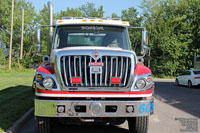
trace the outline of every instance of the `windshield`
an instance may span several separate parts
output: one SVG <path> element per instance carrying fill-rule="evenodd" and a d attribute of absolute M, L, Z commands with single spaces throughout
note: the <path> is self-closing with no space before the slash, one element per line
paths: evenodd
<path fill-rule="evenodd" d="M 67 47 L 86 46 L 91 46 L 110 47 L 118 47 L 123 49 L 130 50 L 130 46 L 129 42 L 127 29 L 124 27 L 103 26 L 96 26 L 77 25 L 73 25 L 69 26 L 61 26 L 57 27 L 55 35 L 54 44 L 54 49 Z"/>

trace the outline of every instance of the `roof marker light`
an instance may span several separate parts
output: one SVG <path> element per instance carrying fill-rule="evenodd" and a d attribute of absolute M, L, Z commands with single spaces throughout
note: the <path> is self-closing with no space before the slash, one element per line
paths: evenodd
<path fill-rule="evenodd" d="M 63 23 L 63 21 L 58 21 L 58 23 Z"/>

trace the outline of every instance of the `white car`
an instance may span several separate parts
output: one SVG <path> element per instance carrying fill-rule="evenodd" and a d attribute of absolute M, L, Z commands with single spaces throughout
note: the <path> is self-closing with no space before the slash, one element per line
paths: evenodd
<path fill-rule="evenodd" d="M 183 72 L 180 76 L 176 77 L 175 84 L 178 85 L 187 85 L 190 89 L 193 85 L 194 86 L 200 85 L 200 70 L 188 70 L 184 72 Z"/>

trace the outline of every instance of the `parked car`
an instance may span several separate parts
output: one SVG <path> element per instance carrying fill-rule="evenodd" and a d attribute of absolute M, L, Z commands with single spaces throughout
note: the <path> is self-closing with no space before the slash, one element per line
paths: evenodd
<path fill-rule="evenodd" d="M 190 88 L 194 86 L 200 85 L 200 70 L 187 70 L 180 75 L 181 76 L 176 77 L 175 84 L 178 85 L 186 85 Z"/>

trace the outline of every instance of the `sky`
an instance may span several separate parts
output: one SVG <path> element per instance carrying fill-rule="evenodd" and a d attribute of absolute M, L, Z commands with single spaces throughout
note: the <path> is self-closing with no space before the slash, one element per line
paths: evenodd
<path fill-rule="evenodd" d="M 128 7 L 133 7 L 137 9 L 137 11 L 141 13 L 142 11 L 139 7 L 140 4 L 142 0 L 50 0 L 52 2 L 54 11 L 53 11 L 54 13 L 59 12 L 62 10 L 66 10 L 66 8 L 77 8 L 81 6 L 82 5 L 84 5 L 88 2 L 86 1 L 94 3 L 96 8 L 97 8 L 101 5 L 103 5 L 104 11 L 105 11 L 104 16 L 105 17 L 110 17 L 113 12 L 116 13 L 117 13 L 118 16 L 121 16 L 121 10 L 126 9 L 130 8 Z M 32 2 L 35 7 L 37 12 L 43 8 L 44 4 L 48 4 L 47 3 L 49 0 L 25 0 L 31 2 Z"/>

